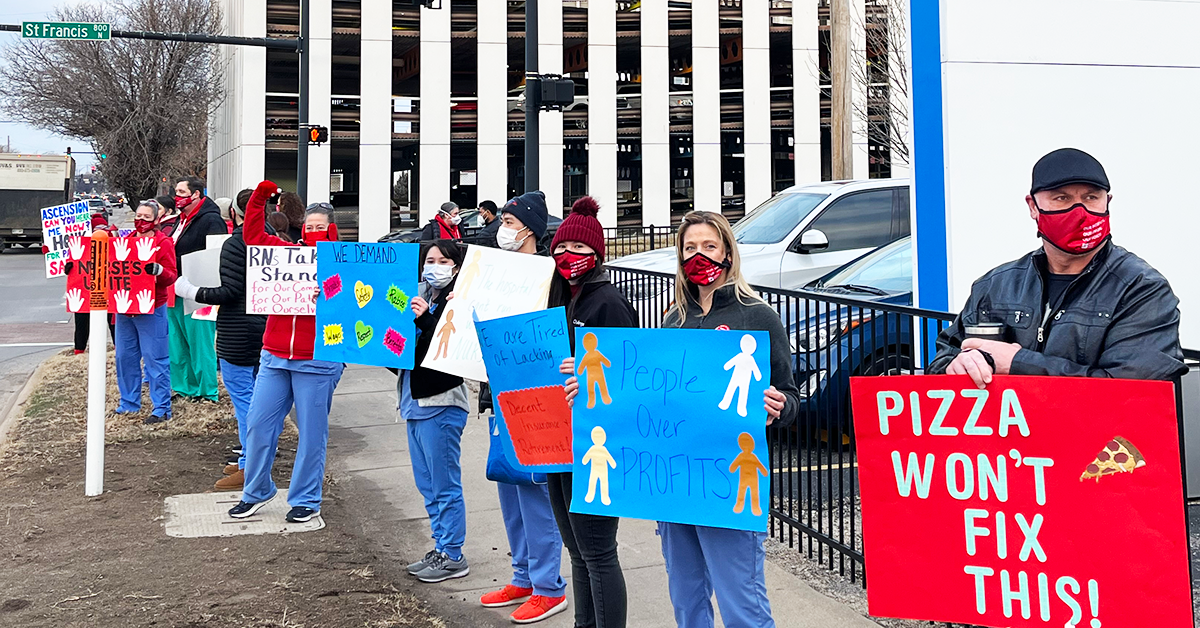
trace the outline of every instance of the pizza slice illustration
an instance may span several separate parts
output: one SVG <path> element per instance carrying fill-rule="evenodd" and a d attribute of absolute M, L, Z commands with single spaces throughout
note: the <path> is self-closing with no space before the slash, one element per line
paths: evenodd
<path fill-rule="evenodd" d="M 1146 461 L 1140 451 L 1128 440 L 1116 435 L 1097 455 L 1093 462 L 1088 465 L 1079 480 L 1094 479 L 1098 482 L 1101 477 L 1114 474 L 1131 472 L 1146 465 Z"/>

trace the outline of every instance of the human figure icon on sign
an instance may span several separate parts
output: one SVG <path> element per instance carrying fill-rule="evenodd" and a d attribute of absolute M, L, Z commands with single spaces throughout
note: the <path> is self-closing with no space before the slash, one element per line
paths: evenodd
<path fill-rule="evenodd" d="M 437 334 L 439 338 L 439 344 L 434 359 L 441 357 L 448 358 L 449 343 L 452 335 L 457 329 L 452 322 L 454 315 L 454 310 L 446 310 L 445 322 Z"/>
<path fill-rule="evenodd" d="M 592 503 L 595 497 L 597 486 L 599 487 L 601 501 L 603 505 L 611 505 L 609 493 L 609 468 L 616 469 L 617 465 L 614 459 L 604 445 L 606 441 L 606 433 L 602 427 L 597 426 L 592 429 L 591 434 L 593 445 L 582 458 L 581 464 L 586 466 L 590 465 L 590 470 L 587 493 L 585 497 L 585 502 Z"/>
<path fill-rule="evenodd" d="M 578 362 L 578 375 L 584 376 L 588 398 L 587 408 L 594 408 L 596 404 L 596 393 L 598 389 L 602 402 L 608 406 L 612 401 L 607 389 L 604 368 L 611 366 L 611 362 L 601 353 L 597 349 L 598 340 L 594 333 L 588 332 L 583 339 L 583 345 L 585 349 L 585 354 Z"/>
<path fill-rule="evenodd" d="M 457 283 L 456 292 L 456 296 L 460 298 L 466 298 L 468 293 L 474 282 L 480 274 L 480 262 L 483 251 L 476 249 L 473 254 L 470 262 L 461 270 Z"/>
<path fill-rule="evenodd" d="M 746 418 L 751 376 L 756 381 L 760 381 L 762 376 L 753 355 L 757 347 L 756 341 L 752 335 L 746 334 L 741 339 L 740 344 L 741 352 L 729 360 L 724 366 L 724 370 L 733 370 L 731 378 L 723 399 L 718 406 L 722 410 L 729 410 L 735 394 L 739 395 L 737 411 L 740 416 Z"/>
<path fill-rule="evenodd" d="M 759 484 L 758 473 L 765 477 L 769 474 L 765 467 L 753 451 L 755 444 L 754 438 L 748 433 L 741 433 L 737 439 L 742 452 L 735 457 L 729 469 L 730 473 L 739 473 L 739 482 L 737 490 L 737 497 L 733 512 L 738 515 L 744 510 L 747 490 L 750 494 L 751 511 L 756 516 L 762 515 L 759 497 Z"/>

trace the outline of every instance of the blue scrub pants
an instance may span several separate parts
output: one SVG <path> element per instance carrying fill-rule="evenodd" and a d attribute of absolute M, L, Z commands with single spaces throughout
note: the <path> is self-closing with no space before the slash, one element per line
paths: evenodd
<path fill-rule="evenodd" d="M 258 370 L 258 366 L 243 366 L 235 365 L 223 359 L 219 359 L 219 372 L 226 389 L 230 396 L 234 409 L 238 427 L 239 443 L 246 443 L 246 426 Z M 239 469 L 245 469 L 245 447 L 239 457 L 238 462 Z"/>
<path fill-rule="evenodd" d="M 461 558 L 466 535 L 466 518 L 461 479 L 461 437 L 467 421 L 467 411 L 457 407 L 446 407 L 435 416 L 423 419 L 407 419 L 407 434 L 413 473 L 417 488 L 423 497 L 436 550 L 445 553 L 453 560 Z"/>
<path fill-rule="evenodd" d="M 551 507 L 548 489 L 545 484 L 527 485 L 498 484 L 501 509 L 512 556 L 513 577 L 511 585 L 522 588 L 533 588 L 536 596 L 559 597 L 565 594 L 566 584 L 560 573 L 562 541 Z"/>
<path fill-rule="evenodd" d="M 299 441 L 289 489 L 288 502 L 290 506 L 320 509 L 328 435 L 328 417 L 334 392 L 343 371 L 343 364 L 316 360 L 290 360 L 277 357 L 264 350 L 262 356 L 248 415 L 243 449 L 245 457 L 245 478 L 242 499 L 249 503 L 258 503 L 274 497 L 276 490 L 271 474 L 285 418 L 294 401 Z"/>
<path fill-rule="evenodd" d="M 121 398 L 116 412 L 138 412 L 141 408 L 141 394 L 143 382 L 142 362 L 145 361 L 145 378 L 148 382 L 153 415 L 171 417 L 171 392 L 167 309 L 164 305 L 158 307 L 150 314 L 129 316 L 121 314 L 116 315 L 115 330 L 115 357 L 118 386 Z"/>
<path fill-rule="evenodd" d="M 774 628 L 765 582 L 765 533 L 681 524 L 660 522 L 658 526 L 668 577 L 669 592 L 678 628 L 714 628 L 714 614 L 710 599 L 715 591 L 724 624 L 727 628 Z"/>

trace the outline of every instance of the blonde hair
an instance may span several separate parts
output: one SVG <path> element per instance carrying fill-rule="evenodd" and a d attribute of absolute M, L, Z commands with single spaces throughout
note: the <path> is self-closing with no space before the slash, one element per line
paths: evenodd
<path fill-rule="evenodd" d="M 725 274 L 725 281 L 722 285 L 734 285 L 737 300 L 745 306 L 755 302 L 766 303 L 751 287 L 740 272 L 740 257 L 736 241 L 730 224 L 724 216 L 718 213 L 703 211 L 692 211 L 685 215 L 680 224 L 676 237 L 677 269 L 675 280 L 674 301 L 672 308 L 679 316 L 679 326 L 683 325 L 687 315 L 688 288 L 689 282 L 683 269 L 684 257 L 683 250 L 685 233 L 691 227 L 697 225 L 708 225 L 715 229 L 721 237 L 730 265 Z"/>

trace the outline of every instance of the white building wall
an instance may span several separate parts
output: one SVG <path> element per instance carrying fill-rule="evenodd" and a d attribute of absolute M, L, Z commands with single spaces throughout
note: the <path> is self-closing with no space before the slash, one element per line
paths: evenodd
<path fill-rule="evenodd" d="M 477 8 L 477 35 L 478 39 L 477 64 L 478 127 L 477 146 L 477 185 L 478 201 L 491 200 L 502 207 L 508 197 L 507 53 L 507 7 L 505 2 L 479 2 Z"/>
<path fill-rule="evenodd" d="M 793 132 L 796 184 L 819 182 L 821 177 L 820 88 L 818 22 L 818 0 L 793 0 L 792 10 L 793 80 L 793 102 L 794 125 Z"/>
<path fill-rule="evenodd" d="M 368 0 L 362 3 L 361 26 L 360 133 L 358 183 L 359 205 L 359 241 L 374 242 L 391 230 L 390 208 L 392 181 L 391 155 L 392 119 L 392 7 L 390 2 Z"/>
<path fill-rule="evenodd" d="M 617 141 L 616 98 L 617 66 L 616 59 L 616 6 L 614 0 L 589 0 L 588 10 L 588 193 L 600 203 L 599 219 L 603 227 L 615 227 L 617 223 Z"/>
<path fill-rule="evenodd" d="M 670 60 L 667 0 L 642 0 L 640 19 L 642 80 L 641 89 L 642 220 L 644 225 L 665 226 L 670 224 L 670 195 L 672 175 L 671 168 L 669 115 Z"/>
<path fill-rule="evenodd" d="M 852 161 L 853 179 L 869 179 L 868 125 L 859 112 L 866 111 L 867 95 L 866 87 L 861 81 L 853 79 L 854 75 L 852 72 L 852 136 L 853 148 Z M 866 56 L 865 12 L 864 0 L 850 0 L 851 26 L 851 63 L 865 62 Z"/>
<path fill-rule="evenodd" d="M 540 150 L 539 177 L 540 187 L 545 194 L 549 215 L 563 216 L 564 190 L 563 118 L 562 111 L 544 111 L 539 114 Z M 563 69 L 563 18 L 562 3 L 555 1 L 543 1 L 538 4 L 539 74 L 561 74 Z"/>
<path fill-rule="evenodd" d="M 773 190 L 773 154 L 771 124 L 769 0 L 743 0 L 742 8 L 743 16 L 743 108 L 744 134 L 743 138 L 745 185 L 745 208 L 750 210 L 771 197 Z"/>
<path fill-rule="evenodd" d="M 309 110 L 309 124 L 331 127 L 331 101 L 332 59 L 331 55 L 332 35 L 332 0 L 310 0 L 310 39 L 308 51 L 310 55 Z M 320 145 L 310 145 L 308 151 L 307 203 L 329 202 L 331 142 Z"/>
<path fill-rule="evenodd" d="M 421 224 L 434 218 L 441 204 L 448 200 L 450 188 L 450 109 L 451 105 L 449 85 L 451 68 L 451 20 L 450 1 L 445 1 L 440 9 L 420 8 L 420 109 L 419 160 L 420 198 L 419 217 Z"/>
<path fill-rule="evenodd" d="M 694 193 L 694 206 L 696 210 L 720 212 L 722 208 L 722 190 L 719 75 L 720 67 L 719 7 L 715 0 L 692 3 L 692 25 L 693 137 L 693 171 L 691 175 Z"/>
<path fill-rule="evenodd" d="M 265 168 L 265 108 L 266 48 L 221 46 L 221 57 L 226 70 L 226 90 L 225 99 L 215 114 L 209 129 L 208 188 L 213 195 L 232 197 L 243 188 L 252 188 L 263 179 Z M 226 0 L 223 7 L 227 33 L 240 36 L 261 37 L 266 35 L 266 0 Z"/>
<path fill-rule="evenodd" d="M 961 308 L 974 280 L 989 269 L 1040 246 L 1024 200 L 1029 190 L 1032 165 L 1047 151 L 1070 146 L 1091 153 L 1103 164 L 1112 185 L 1112 241 L 1136 253 L 1164 274 L 1181 300 L 1183 346 L 1200 347 L 1200 283 L 1195 274 L 1195 234 L 1200 233 L 1200 214 L 1179 201 L 1179 184 L 1194 181 L 1192 147 L 1200 143 L 1200 127 L 1177 122 L 1187 120 L 1200 96 L 1200 49 L 1194 45 L 1194 25 L 1200 22 L 1200 3 L 1123 0 L 1011 0 L 1003 10 L 968 0 L 942 0 L 942 62 L 945 141 L 947 245 L 951 307 Z M 1108 38 L 1062 37 L 1058 27 L 1068 23 L 1079 33 L 1109 33 Z M 1061 98 L 1029 96 L 1061 94 L 1065 85 L 1074 93 L 1099 95 Z M 1011 33 L 1021 33 L 1022 46 L 1012 46 Z M 1162 131 L 1148 132 L 1147 124 Z"/>

